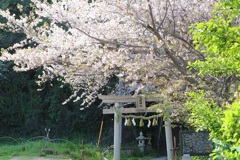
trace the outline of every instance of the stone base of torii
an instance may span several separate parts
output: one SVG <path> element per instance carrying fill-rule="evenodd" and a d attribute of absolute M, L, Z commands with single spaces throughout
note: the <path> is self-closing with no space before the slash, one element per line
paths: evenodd
<path fill-rule="evenodd" d="M 157 101 L 153 99 L 142 95 L 134 97 L 135 96 L 124 96 L 104 95 L 98 95 L 99 99 L 101 99 L 103 104 L 104 103 L 114 103 L 115 110 L 114 108 L 107 109 L 103 109 L 103 114 L 114 114 L 114 160 L 120 160 L 121 137 L 121 121 L 117 111 L 121 113 L 141 113 L 152 112 L 156 112 L 156 110 L 151 110 L 147 108 L 145 103 L 151 101 Z M 165 120 L 165 132 L 166 138 L 167 154 L 168 160 L 172 160 L 173 158 L 173 145 L 172 134 L 171 123 L 168 119 L 166 122 Z M 135 102 L 136 104 L 136 108 L 124 108 L 119 105 L 120 102 L 124 103 L 131 102 Z"/>

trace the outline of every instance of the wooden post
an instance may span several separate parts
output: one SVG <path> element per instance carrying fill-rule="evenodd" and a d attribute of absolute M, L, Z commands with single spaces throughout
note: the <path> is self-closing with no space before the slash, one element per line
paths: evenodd
<path fill-rule="evenodd" d="M 174 154 L 174 160 L 177 160 L 177 148 L 176 141 L 176 137 L 174 135 L 173 142 L 174 146 L 173 150 Z"/>
<path fill-rule="evenodd" d="M 171 124 L 170 120 L 166 120 L 168 121 L 165 121 L 165 132 L 166 138 L 167 152 L 167 156 L 168 160 L 172 160 L 173 158 L 173 146 L 172 133 Z"/>
<path fill-rule="evenodd" d="M 98 140 L 98 147 L 100 147 L 101 139 L 102 132 L 104 120 L 102 118 L 100 129 Z"/>
<path fill-rule="evenodd" d="M 121 117 L 117 114 L 119 113 L 114 112 L 114 160 L 120 160 L 120 143 L 121 139 L 120 134 L 121 136 L 120 132 L 121 130 L 120 123 L 120 119 Z M 120 107 L 119 103 L 115 103 L 116 110 L 117 109 L 121 108 Z"/>
<path fill-rule="evenodd" d="M 100 148 L 100 159 L 98 160 L 102 160 L 103 159 L 102 148 Z"/>
<path fill-rule="evenodd" d="M 84 140 L 82 140 L 82 160 L 84 160 Z"/>

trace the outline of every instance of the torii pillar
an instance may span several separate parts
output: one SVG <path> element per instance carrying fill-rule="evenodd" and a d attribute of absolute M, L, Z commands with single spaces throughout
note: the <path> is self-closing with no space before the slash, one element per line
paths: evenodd
<path fill-rule="evenodd" d="M 121 127 L 120 118 L 121 118 L 123 117 L 119 117 L 117 112 L 115 110 L 114 115 L 114 160 L 120 160 L 120 156 L 121 140 Z M 120 107 L 119 103 L 115 103 L 114 106 L 117 108 L 115 109 L 120 109 L 121 105 Z"/>
<path fill-rule="evenodd" d="M 171 124 L 170 120 L 166 120 L 165 123 L 165 130 L 166 142 L 167 152 L 167 156 L 168 160 L 172 160 L 173 158 L 173 147 L 172 132 Z"/>
<path fill-rule="evenodd" d="M 113 108 L 107 109 L 103 109 L 103 114 L 114 114 L 114 160 L 120 160 L 121 137 L 121 127 L 120 118 L 116 110 L 119 110 L 118 111 L 122 114 L 123 113 L 141 113 L 152 112 L 156 112 L 156 110 L 150 110 L 146 107 L 145 102 L 150 101 L 156 101 L 156 99 L 153 99 L 149 97 L 141 96 L 133 97 L 135 96 L 124 96 L 104 95 L 98 95 L 99 99 L 101 99 L 103 104 L 104 103 L 113 103 L 116 109 L 115 111 Z M 167 150 L 167 154 L 168 160 L 171 160 L 173 157 L 173 144 L 172 135 L 171 122 L 168 120 L 169 121 L 165 121 L 165 130 L 166 138 Z M 124 108 L 119 105 L 119 102 L 135 102 L 137 107 L 135 108 Z"/>

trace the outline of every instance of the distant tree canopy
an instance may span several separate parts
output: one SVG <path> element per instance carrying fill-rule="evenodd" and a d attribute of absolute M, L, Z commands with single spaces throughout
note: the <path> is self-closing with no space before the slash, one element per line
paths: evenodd
<path fill-rule="evenodd" d="M 37 69 L 18 73 L 12 70 L 12 66 L 9 62 L 8 66 L 3 67 L 8 68 L 1 72 L 5 76 L 0 79 L 0 129 L 1 127 L 0 136 L 4 136 L 8 135 L 13 136 L 23 136 L 27 137 L 31 136 L 45 136 L 44 128 L 50 128 L 51 130 L 50 134 L 51 138 L 71 135 L 75 133 L 85 135 L 97 137 L 98 131 L 98 125 L 102 117 L 102 112 L 101 108 L 96 108 L 100 103 L 92 104 L 96 107 L 91 107 L 83 111 L 79 110 L 80 101 L 75 103 L 71 102 L 63 106 L 62 103 L 71 93 L 71 89 L 69 85 L 63 84 L 55 79 L 53 81 L 44 83 L 44 90 L 38 91 L 39 87 L 36 83 L 38 72 L 42 69 Z"/>
<path fill-rule="evenodd" d="M 30 3 L 32 1 L 28 0 L 23 0 L 25 1 L 19 0 L 0 0 L 0 9 L 7 10 L 9 10 L 11 14 L 15 14 L 17 18 L 18 17 L 19 17 L 23 14 L 29 14 L 30 10 L 31 12 Z M 7 25 L 6 25 L 0 29 L 0 48 L 6 48 L 16 43 L 21 41 L 26 38 L 24 33 L 15 33 L 15 34 L 9 31 Z M 6 24 L 7 20 L 8 19 L 6 19 L 0 15 L 0 22 Z M 20 11 L 17 6 L 20 5 L 24 6 L 22 11 Z"/>

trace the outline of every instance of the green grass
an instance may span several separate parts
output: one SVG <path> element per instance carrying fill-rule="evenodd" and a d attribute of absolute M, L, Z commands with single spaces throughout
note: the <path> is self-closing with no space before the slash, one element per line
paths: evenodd
<path fill-rule="evenodd" d="M 36 137 L 26 141 L 21 140 L 17 140 L 10 137 L 5 138 L 5 140 L 1 139 L 1 136 L 0 139 L 0 160 L 8 160 L 14 157 L 20 156 L 23 157 L 33 157 L 37 156 L 48 157 L 48 158 L 53 157 L 65 159 L 66 158 L 70 159 L 77 160 L 81 159 L 82 155 L 82 144 L 80 143 L 74 143 L 64 139 L 54 139 L 48 140 L 43 137 Z M 127 156 L 125 150 L 121 151 L 121 160 L 149 160 L 155 157 L 157 157 L 156 152 L 152 151 L 147 151 L 143 153 L 141 153 L 137 148 L 135 149 L 134 149 L 131 156 Z M 87 160 L 100 160 L 104 158 L 101 154 L 100 150 L 97 146 L 93 145 L 85 144 L 84 147 L 84 158 Z M 42 149 L 46 149 L 44 148 L 49 148 L 55 151 L 57 151 L 57 154 L 49 154 L 42 151 Z M 108 152 L 110 153 L 104 155 L 105 159 L 112 160 L 113 158 L 113 150 L 112 150 Z M 102 153 L 107 149 L 103 148 Z"/>
<path fill-rule="evenodd" d="M 42 139 L 40 140 L 29 141 L 22 143 L 4 143 L 0 142 L 0 159 L 3 160 L 8 160 L 14 157 L 19 156 L 37 156 L 52 157 L 65 158 L 80 159 L 82 155 L 81 152 L 81 145 L 79 144 L 75 144 L 69 141 L 63 139 L 59 139 L 51 140 Z M 84 154 L 86 158 L 87 159 L 91 160 L 92 159 L 96 159 L 97 156 L 100 155 L 95 148 L 87 145 L 85 145 L 85 152 Z M 57 151 L 57 154 L 51 154 L 45 153 L 45 152 L 41 150 L 46 148 L 49 148 Z"/>

